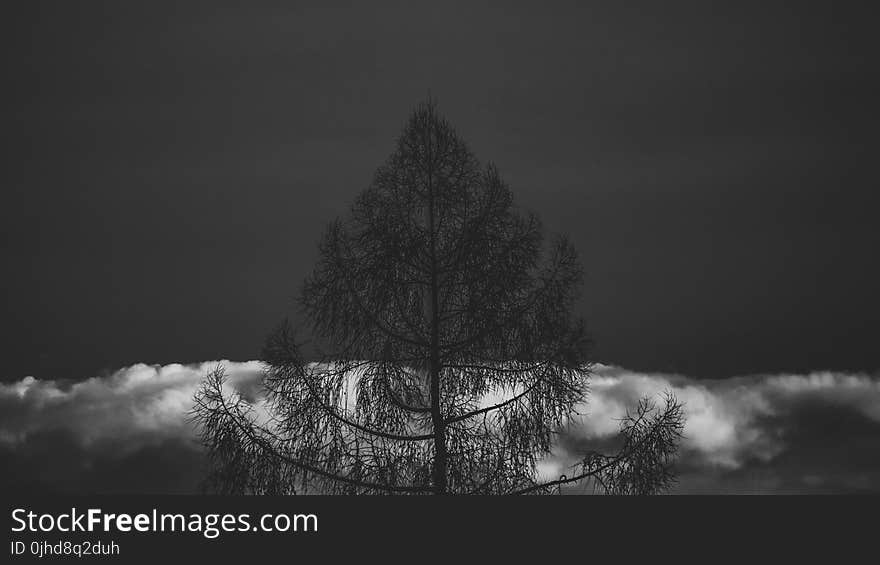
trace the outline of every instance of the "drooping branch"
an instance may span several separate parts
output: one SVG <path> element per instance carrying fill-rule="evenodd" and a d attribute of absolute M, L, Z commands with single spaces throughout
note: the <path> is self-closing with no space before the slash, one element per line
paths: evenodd
<path fill-rule="evenodd" d="M 299 367 L 295 367 L 294 370 L 300 373 L 298 378 L 305 383 L 315 401 L 324 412 L 333 418 L 347 426 L 372 436 L 379 437 L 386 439 L 400 441 L 423 441 L 433 439 L 433 434 L 411 435 L 395 434 L 373 429 L 353 421 L 339 414 L 337 410 L 320 400 L 321 394 L 314 388 L 308 375 Z"/>
<path fill-rule="evenodd" d="M 472 418 L 479 415 L 488 413 L 497 410 L 514 403 L 517 402 L 532 392 L 540 383 L 540 379 L 536 379 L 527 389 L 502 402 L 476 410 L 449 418 L 446 422 L 449 424 Z"/>
<path fill-rule="evenodd" d="M 250 442 L 259 448 L 262 453 L 292 466 L 302 471 L 323 477 L 332 481 L 362 488 L 388 492 L 411 493 L 428 493 L 431 489 L 420 486 L 404 486 L 383 484 L 365 481 L 330 472 L 306 461 L 293 458 L 276 450 L 264 436 L 273 434 L 243 414 L 237 404 L 230 406 L 226 400 L 222 390 L 226 377 L 221 365 L 211 372 L 195 398 L 196 408 L 194 412 L 197 421 L 204 423 L 208 419 L 220 417 L 225 424 L 230 424 Z M 216 432 L 224 426 L 220 426 L 216 428 L 203 427 L 203 434 L 210 434 L 212 430 Z M 212 439 L 207 436 L 206 440 L 210 443 Z M 255 428 L 260 430 L 260 433 L 255 432 Z"/>
<path fill-rule="evenodd" d="M 580 482 L 593 477 L 608 494 L 654 494 L 667 488 L 674 478 L 670 470 L 684 426 L 683 406 L 671 393 L 667 393 L 663 410 L 658 413 L 653 402 L 645 397 L 640 401 L 635 415 L 627 414 L 621 425 L 621 433 L 624 437 L 624 445 L 616 455 L 609 456 L 594 452 L 587 455 L 580 464 L 580 471 L 570 476 L 564 475 L 558 479 L 537 484 L 511 493 L 517 495 L 541 491 L 545 492 L 554 487 Z"/>

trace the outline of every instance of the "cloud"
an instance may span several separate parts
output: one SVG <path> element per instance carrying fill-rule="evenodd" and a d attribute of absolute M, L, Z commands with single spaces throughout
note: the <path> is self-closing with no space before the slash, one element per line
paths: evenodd
<path fill-rule="evenodd" d="M 76 382 L 25 378 L 13 383 L 0 384 L 0 453 L 8 463 L 0 474 L 3 484 L 8 488 L 20 487 L 67 492 L 191 492 L 197 488 L 202 465 L 202 450 L 188 416 L 195 390 L 205 376 L 219 362 L 206 362 L 194 365 L 173 364 L 162 366 L 137 364 L 103 377 L 94 377 Z M 259 362 L 234 363 L 225 362 L 232 386 L 245 390 L 258 384 L 261 375 Z"/>
<path fill-rule="evenodd" d="M 578 410 L 585 415 L 562 435 L 552 457 L 543 462 L 539 472 L 548 477 L 559 474 L 585 450 L 612 445 L 622 416 L 644 395 L 659 399 L 668 391 L 684 402 L 687 418 L 679 463 L 678 492 L 880 492 L 880 378 L 871 375 L 829 372 L 748 376 L 719 380 L 695 379 L 679 375 L 635 372 L 609 365 L 596 366 L 588 402 Z M 193 394 L 203 378 L 218 362 L 191 365 L 133 365 L 106 376 L 74 382 L 28 378 L 0 385 L 0 454 L 7 463 L 0 477 L 6 487 L 73 492 L 195 492 L 205 467 L 203 453 L 188 417 Z M 232 386 L 252 397 L 262 377 L 259 362 L 224 362 Z"/>
<path fill-rule="evenodd" d="M 766 393 L 766 382 L 761 378 L 702 381 L 691 380 L 680 376 L 632 372 L 616 367 L 599 365 L 595 370 L 596 374 L 591 382 L 591 395 L 588 403 L 580 409 L 587 414 L 582 426 L 572 431 L 573 436 L 588 438 L 608 436 L 617 432 L 619 419 L 644 396 L 661 401 L 664 393 L 669 392 L 684 403 L 687 417 L 682 445 L 683 449 L 699 456 L 705 464 L 737 469 L 746 458 L 771 459 L 781 449 L 778 441 L 757 423 L 764 417 L 773 413 L 774 405 Z"/>
<path fill-rule="evenodd" d="M 589 402 L 579 410 L 587 414 L 563 436 L 552 460 L 559 473 L 581 453 L 612 438 L 618 428 L 618 421 L 645 395 L 662 403 L 662 395 L 668 391 L 685 404 L 686 421 L 679 462 L 679 492 L 827 492 L 880 491 L 880 453 L 876 448 L 880 443 L 880 379 L 876 376 L 823 371 L 806 374 L 757 375 L 715 380 L 700 380 L 678 375 L 633 372 L 616 366 L 597 365 L 592 381 Z"/>

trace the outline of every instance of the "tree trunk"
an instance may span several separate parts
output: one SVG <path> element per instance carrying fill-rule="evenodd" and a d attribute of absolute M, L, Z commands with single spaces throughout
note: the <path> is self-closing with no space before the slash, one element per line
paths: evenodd
<path fill-rule="evenodd" d="M 447 494 L 447 473 L 448 459 L 446 441 L 445 426 L 441 410 L 440 393 L 440 383 L 441 373 L 439 349 L 439 288 L 436 259 L 436 243 L 434 202 L 431 169 L 429 164 L 428 171 L 428 223 L 430 242 L 430 265 L 431 269 L 430 286 L 430 309 L 431 337 L 429 370 L 431 411 L 434 436 L 435 455 L 432 468 L 434 493 L 438 495 Z M 428 162 L 431 163 L 430 147 L 428 147 Z"/>

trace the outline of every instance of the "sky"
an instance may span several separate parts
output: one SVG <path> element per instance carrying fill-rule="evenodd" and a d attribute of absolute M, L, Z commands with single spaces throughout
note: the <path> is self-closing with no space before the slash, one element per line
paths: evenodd
<path fill-rule="evenodd" d="M 29 376 L 81 378 L 134 364 L 256 358 L 267 332 L 285 316 L 297 317 L 292 302 L 316 258 L 316 244 L 327 222 L 344 213 L 390 151 L 408 113 L 430 93 L 482 162 L 496 163 L 522 207 L 540 215 L 548 231 L 570 235 L 587 270 L 581 311 L 596 341 L 596 360 L 638 369 L 717 377 L 761 372 L 878 369 L 880 267 L 876 258 L 876 74 L 871 26 L 857 9 L 836 2 L 821 9 L 770 3 L 562 3 L 538 9 L 531 3 L 257 3 L 28 3 L 7 9 L 8 102 L 4 128 L 12 139 L 1 205 L 7 308 L 0 320 L 7 381 Z"/>
<path fill-rule="evenodd" d="M 389 153 L 410 111 L 430 94 L 482 162 L 496 164 L 523 208 L 538 213 L 548 231 L 569 235 L 587 273 L 579 307 L 596 343 L 590 422 L 563 438 L 547 465 L 556 470 L 587 444 L 608 439 L 614 418 L 640 395 L 673 388 L 689 409 L 678 492 L 864 492 L 880 485 L 878 370 L 880 264 L 877 260 L 877 70 L 874 21 L 855 3 L 631 2 L 486 3 L 422 2 L 176 2 L 24 2 L 3 9 L 5 153 L 0 209 L 6 302 L 0 316 L 0 453 L 5 461 L 0 484 L 69 491 L 191 492 L 205 461 L 184 414 L 195 386 L 216 358 L 225 360 L 242 383 L 259 378 L 257 358 L 266 334 L 286 315 L 297 321 L 293 300 L 317 257 L 317 242 L 327 223 L 344 213 Z"/>

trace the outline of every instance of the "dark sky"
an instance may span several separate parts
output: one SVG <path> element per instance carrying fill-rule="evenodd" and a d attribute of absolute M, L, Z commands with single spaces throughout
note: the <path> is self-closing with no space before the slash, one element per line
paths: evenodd
<path fill-rule="evenodd" d="M 9 141 L 1 203 L 6 310 L 0 319 L 6 379 L 87 376 L 137 362 L 159 363 L 256 358 L 266 332 L 291 310 L 291 300 L 316 257 L 316 243 L 327 221 L 344 212 L 386 156 L 411 108 L 430 93 L 480 158 L 497 164 L 524 207 L 539 213 L 549 230 L 570 234 L 588 270 L 582 310 L 595 336 L 597 357 L 629 368 L 717 376 L 779 370 L 877 370 L 880 327 L 877 207 L 877 71 L 874 20 L 835 1 L 820 9 L 759 3 L 577 2 L 552 8 L 535 4 L 363 3 L 344 8 L 247 3 L 28 3 L 4 10 L 6 116 L 2 125 Z"/>

